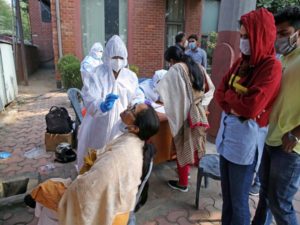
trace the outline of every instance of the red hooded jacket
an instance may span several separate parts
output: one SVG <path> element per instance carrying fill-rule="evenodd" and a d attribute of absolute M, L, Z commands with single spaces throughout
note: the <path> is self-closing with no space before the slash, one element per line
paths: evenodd
<path fill-rule="evenodd" d="M 241 94 L 229 85 L 229 82 L 232 75 L 237 73 L 244 57 L 243 56 L 237 60 L 229 71 L 223 78 L 215 94 L 215 98 L 223 110 L 228 114 L 232 109 L 243 118 L 256 120 L 260 127 L 267 126 L 272 106 L 279 92 L 282 72 L 281 63 L 276 59 L 275 54 L 274 43 L 276 39 L 276 29 L 273 15 L 265 9 L 258 9 L 260 10 L 253 11 L 241 17 L 241 22 L 245 28 L 249 36 L 251 52 L 250 61 L 250 67 L 253 73 L 241 78 L 238 82 L 247 88 L 247 93 Z"/>

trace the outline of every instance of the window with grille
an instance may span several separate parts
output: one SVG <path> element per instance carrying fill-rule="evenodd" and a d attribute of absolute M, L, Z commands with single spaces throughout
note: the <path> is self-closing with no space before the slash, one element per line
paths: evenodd
<path fill-rule="evenodd" d="M 48 23 L 51 22 L 51 15 L 50 4 L 50 0 L 40 0 L 41 10 L 41 14 L 42 22 Z"/>

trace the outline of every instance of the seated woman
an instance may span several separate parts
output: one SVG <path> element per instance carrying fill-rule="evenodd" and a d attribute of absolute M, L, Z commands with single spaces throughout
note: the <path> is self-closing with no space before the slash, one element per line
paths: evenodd
<path fill-rule="evenodd" d="M 149 138 L 157 133 L 159 128 L 159 120 L 155 111 L 151 106 L 144 104 L 136 104 L 120 114 L 123 123 L 122 131 L 126 133 L 120 136 L 111 142 L 102 149 L 97 151 L 97 156 L 93 165 L 90 170 L 77 177 L 66 189 L 58 205 L 59 225 L 92 225 L 96 224 L 107 225 L 112 225 L 117 215 L 125 215 L 123 222 L 117 224 L 127 224 L 128 217 L 128 213 L 134 210 L 138 188 L 148 169 L 149 164 L 154 153 L 154 147 L 146 142 Z M 38 198 L 34 199 L 38 202 Z"/>

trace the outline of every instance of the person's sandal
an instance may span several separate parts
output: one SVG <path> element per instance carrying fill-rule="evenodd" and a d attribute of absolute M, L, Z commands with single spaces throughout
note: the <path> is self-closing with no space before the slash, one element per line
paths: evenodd
<path fill-rule="evenodd" d="M 249 195 L 254 196 L 259 196 L 260 186 L 256 184 L 252 185 L 250 190 Z"/>
<path fill-rule="evenodd" d="M 188 188 L 187 186 L 183 186 L 179 185 L 177 180 L 169 180 L 168 182 L 168 186 L 175 190 L 178 190 L 182 192 L 188 192 Z"/>

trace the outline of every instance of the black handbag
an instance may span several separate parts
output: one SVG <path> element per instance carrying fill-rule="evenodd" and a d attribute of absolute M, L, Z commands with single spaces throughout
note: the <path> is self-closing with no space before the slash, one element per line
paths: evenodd
<path fill-rule="evenodd" d="M 72 130 L 72 125 L 73 123 L 69 115 L 67 110 L 63 107 L 52 106 L 49 111 L 45 118 L 46 119 L 47 131 L 48 133 L 57 134 L 63 134 L 70 133 Z"/>

